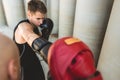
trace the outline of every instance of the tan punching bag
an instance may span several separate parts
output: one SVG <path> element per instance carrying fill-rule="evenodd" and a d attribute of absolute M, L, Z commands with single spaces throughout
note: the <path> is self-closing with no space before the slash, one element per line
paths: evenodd
<path fill-rule="evenodd" d="M 7 23 L 10 28 L 14 29 L 14 28 L 19 21 L 25 18 L 25 16 L 24 12 L 25 14 L 24 9 L 23 1 L 21 0 L 3 0 L 3 4 L 6 17 Z"/>
<path fill-rule="evenodd" d="M 51 7 L 50 9 L 51 4 L 51 0 L 46 0 L 47 13 L 47 17 L 50 18 L 51 18 Z"/>
<path fill-rule="evenodd" d="M 103 76 L 103 79 L 106 80 L 120 80 L 120 0 L 114 0 L 114 2 L 110 18 L 107 29 L 104 40 L 101 52 L 100 57 L 98 64 L 98 70 L 100 70 Z"/>
<path fill-rule="evenodd" d="M 24 6 L 26 18 L 27 18 L 27 10 L 28 6 L 27 8 L 28 4 L 28 2 L 31 0 L 24 0 Z"/>
<path fill-rule="evenodd" d="M 52 29 L 52 34 L 58 34 L 59 22 L 59 0 L 51 0 L 51 5 L 50 3 L 51 7 L 51 19 L 53 20 L 54 24 L 53 31 Z"/>
<path fill-rule="evenodd" d="M 2 0 L 0 0 L 0 27 L 6 24 L 5 16 L 3 7 Z"/>
<path fill-rule="evenodd" d="M 96 65 L 97 63 L 97 59 L 98 61 L 99 54 L 101 47 L 105 31 L 106 31 L 107 24 L 108 22 L 109 16 L 113 2 L 113 0 L 77 0 L 76 11 L 75 17 L 74 28 L 73 36 L 76 37 L 77 37 L 84 41 L 90 48 L 94 54 L 95 59 L 96 61 Z"/>
<path fill-rule="evenodd" d="M 74 20 L 75 10 L 76 4 L 76 0 L 60 0 L 59 3 L 60 3 L 59 7 L 60 5 L 59 9 L 60 7 L 59 14 L 59 38 L 66 36 L 72 36 L 73 30 Z"/>

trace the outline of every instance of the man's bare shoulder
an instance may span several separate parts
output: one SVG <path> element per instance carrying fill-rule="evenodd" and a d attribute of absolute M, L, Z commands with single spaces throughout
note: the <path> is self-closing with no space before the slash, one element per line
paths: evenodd
<path fill-rule="evenodd" d="M 24 30 L 24 29 L 28 29 L 32 30 L 33 28 L 31 24 L 27 22 L 23 22 L 19 24 L 18 28 Z"/>

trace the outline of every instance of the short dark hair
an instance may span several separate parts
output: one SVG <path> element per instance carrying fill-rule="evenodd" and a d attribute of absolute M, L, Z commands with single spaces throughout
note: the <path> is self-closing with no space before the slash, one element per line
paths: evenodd
<path fill-rule="evenodd" d="M 28 2 L 28 10 L 29 10 L 34 13 L 34 12 L 38 11 L 44 14 L 48 13 L 47 12 L 47 9 L 43 2 L 39 0 L 32 0 Z"/>

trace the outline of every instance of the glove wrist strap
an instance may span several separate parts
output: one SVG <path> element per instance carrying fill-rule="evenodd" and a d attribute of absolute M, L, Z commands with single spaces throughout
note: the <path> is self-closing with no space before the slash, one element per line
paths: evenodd
<path fill-rule="evenodd" d="M 99 71 L 96 71 L 95 73 L 88 77 L 86 77 L 88 78 L 84 80 L 98 80 L 99 77 L 101 79 L 99 80 L 103 80 L 102 79 L 101 75 Z M 98 77 L 98 78 L 97 79 L 97 77 Z"/>

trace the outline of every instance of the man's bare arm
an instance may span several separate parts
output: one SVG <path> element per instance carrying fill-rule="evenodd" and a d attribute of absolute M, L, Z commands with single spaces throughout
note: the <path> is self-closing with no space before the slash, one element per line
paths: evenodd
<path fill-rule="evenodd" d="M 25 23 L 21 23 L 18 27 L 19 31 L 20 31 L 21 35 L 27 43 L 28 43 L 31 47 L 33 42 L 36 38 L 41 37 L 33 32 L 33 28 L 31 24 L 24 22 Z"/>
<path fill-rule="evenodd" d="M 40 53 L 40 54 L 47 63 L 47 57 L 48 51 L 52 43 L 43 38 L 42 38 L 33 32 L 33 27 L 28 23 L 22 23 L 22 25 L 21 23 L 19 27 L 18 25 L 21 34 L 22 36 L 25 40 L 31 47 L 35 52 L 36 52 L 36 51 Z"/>

